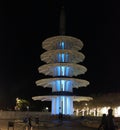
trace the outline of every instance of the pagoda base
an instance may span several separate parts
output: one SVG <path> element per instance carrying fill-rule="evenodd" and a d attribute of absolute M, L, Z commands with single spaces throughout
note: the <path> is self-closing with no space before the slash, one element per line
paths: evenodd
<path fill-rule="evenodd" d="M 50 114 L 56 115 L 60 114 L 60 113 L 64 115 L 72 115 L 73 113 L 73 97 L 71 96 L 59 96 L 55 97 L 52 97 L 52 113 Z"/>

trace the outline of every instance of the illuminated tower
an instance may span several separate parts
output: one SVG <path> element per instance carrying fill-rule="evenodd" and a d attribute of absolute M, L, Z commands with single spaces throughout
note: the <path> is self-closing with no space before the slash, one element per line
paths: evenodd
<path fill-rule="evenodd" d="M 78 50 L 82 50 L 83 44 L 81 40 L 71 36 L 65 36 L 65 31 L 63 25 L 65 25 L 63 11 L 61 17 L 62 18 L 60 28 L 60 34 L 62 35 L 51 37 L 43 41 L 42 46 L 46 51 L 41 56 L 41 60 L 47 63 L 48 64 L 43 65 L 38 68 L 39 72 L 39 73 L 43 73 L 43 74 L 52 76 L 52 78 L 41 79 L 37 81 L 36 82 L 37 86 L 48 87 L 52 88 L 52 94 L 49 96 L 37 96 L 33 97 L 33 100 L 40 100 L 45 101 L 45 100 L 49 101 L 50 99 L 52 108 L 51 114 L 57 114 L 61 113 L 65 115 L 72 115 L 73 113 L 73 101 L 90 100 L 93 98 L 87 97 L 75 96 L 73 93 L 73 88 L 86 87 L 89 83 L 88 81 L 80 79 L 77 79 L 77 76 L 83 74 L 87 71 L 87 68 L 77 63 L 83 62 L 85 58 L 85 56 Z"/>

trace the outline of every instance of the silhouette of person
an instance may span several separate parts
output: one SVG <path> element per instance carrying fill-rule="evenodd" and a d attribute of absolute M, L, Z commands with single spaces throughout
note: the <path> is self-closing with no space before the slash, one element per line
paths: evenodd
<path fill-rule="evenodd" d="M 104 113 L 101 121 L 101 123 L 98 129 L 104 128 L 102 129 L 104 130 L 115 130 L 119 127 L 117 125 L 116 127 L 114 120 L 114 116 L 112 115 L 113 111 L 112 109 L 108 109 L 108 113 L 107 117 Z"/>
<path fill-rule="evenodd" d="M 59 113 L 59 119 L 62 120 L 63 118 L 63 114 L 61 113 Z"/>
<path fill-rule="evenodd" d="M 28 124 L 31 129 L 32 126 L 31 121 L 31 117 L 29 117 L 28 120 Z"/>
<path fill-rule="evenodd" d="M 102 127 L 103 130 L 107 130 L 107 118 L 106 114 L 103 114 L 100 125 L 99 126 L 98 130 L 100 130 Z"/>
<path fill-rule="evenodd" d="M 113 110 L 112 109 L 108 109 L 107 122 L 107 130 L 114 130 L 118 127 L 116 125 L 115 127 L 114 116 L 112 114 Z"/>

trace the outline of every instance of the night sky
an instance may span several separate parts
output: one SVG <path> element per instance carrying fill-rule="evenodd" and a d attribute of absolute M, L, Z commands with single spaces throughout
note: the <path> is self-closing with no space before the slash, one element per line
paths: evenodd
<path fill-rule="evenodd" d="M 99 2 L 94 0 L 92 1 L 87 0 L 81 1 L 70 0 L 66 0 L 62 2 L 62 0 L 43 0 L 35 1 L 37 0 L 29 1 L 1 1 L 0 20 L 0 107 L 7 106 L 15 104 L 15 98 L 17 97 L 26 99 L 31 101 L 32 96 L 41 95 L 49 93 L 51 89 L 44 89 L 36 86 L 35 81 L 44 77 L 45 76 L 38 73 L 38 66 L 45 64 L 40 61 L 40 56 L 44 51 L 41 46 L 42 45 L 42 41 L 49 37 L 59 35 L 59 19 L 60 9 L 62 5 L 64 5 L 66 14 L 66 35 L 77 37 L 83 41 L 84 45 L 82 52 L 86 57 L 82 65 L 86 66 L 88 70 L 85 75 L 79 76 L 77 78 L 82 78 L 88 80 L 91 84 L 86 88 L 79 88 L 75 93 L 79 95 L 89 95 L 102 93 L 115 92 L 120 92 L 120 32 L 120 11 L 119 4 L 113 0 L 108 2 L 103 1 Z"/>

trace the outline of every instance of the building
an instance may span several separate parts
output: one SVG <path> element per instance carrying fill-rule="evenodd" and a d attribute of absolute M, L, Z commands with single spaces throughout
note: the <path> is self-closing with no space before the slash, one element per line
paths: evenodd
<path fill-rule="evenodd" d="M 83 74 L 87 71 L 87 68 L 77 63 L 80 63 L 84 61 L 85 57 L 85 55 L 78 51 L 81 50 L 83 46 L 83 42 L 79 39 L 71 36 L 65 36 L 65 19 L 64 10 L 62 9 L 60 17 L 60 35 L 51 37 L 43 41 L 42 46 L 46 51 L 41 56 L 41 60 L 47 63 L 48 64 L 43 65 L 38 68 L 40 74 L 41 73 L 52 76 L 50 77 L 52 78 L 41 79 L 37 81 L 36 82 L 37 86 L 41 86 L 45 88 L 48 87 L 52 88 L 52 92 L 51 95 L 47 96 L 37 96 L 33 97 L 33 100 L 39 100 L 46 101 L 44 100 L 51 101 L 52 103 L 52 110 L 51 114 L 57 114 L 61 113 L 65 115 L 72 115 L 73 113 L 73 101 L 89 100 L 93 99 L 91 97 L 87 97 L 75 96 L 73 92 L 73 88 L 85 87 L 90 84 L 87 80 L 79 79 L 78 80 L 77 76 Z"/>

